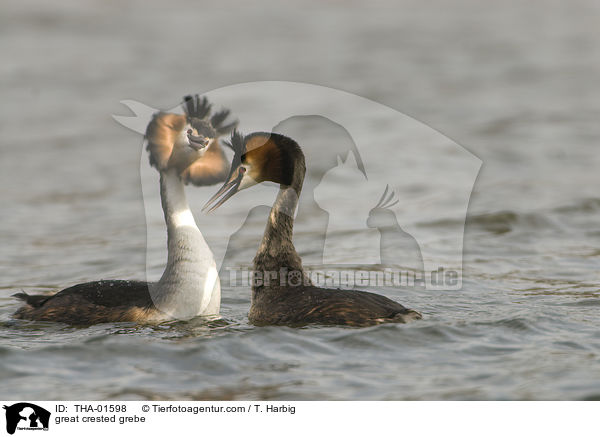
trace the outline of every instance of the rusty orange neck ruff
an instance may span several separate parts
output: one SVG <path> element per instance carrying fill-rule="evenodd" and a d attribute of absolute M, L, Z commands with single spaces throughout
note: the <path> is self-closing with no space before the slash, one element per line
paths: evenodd
<path fill-rule="evenodd" d="M 305 284 L 309 282 L 304 273 L 301 260 L 293 244 L 293 231 L 294 219 L 305 176 L 305 163 L 304 156 L 298 146 L 291 148 L 277 144 L 278 150 L 268 158 L 272 160 L 274 155 L 279 159 L 279 163 L 275 167 L 275 171 L 280 172 L 276 177 L 276 181 L 280 182 L 280 188 L 276 199 L 270 212 L 264 234 L 254 260 L 254 270 L 256 274 L 267 280 L 259 281 L 253 288 L 253 296 L 257 293 L 267 290 L 289 290 L 286 278 L 290 275 L 302 276 Z M 284 179 L 288 184 L 281 183 Z M 280 174 L 286 172 L 285 176 Z"/>

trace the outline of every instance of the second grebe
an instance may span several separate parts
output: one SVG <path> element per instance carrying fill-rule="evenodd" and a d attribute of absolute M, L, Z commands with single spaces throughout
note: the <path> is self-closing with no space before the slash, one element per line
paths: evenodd
<path fill-rule="evenodd" d="M 85 325 L 108 322 L 152 322 L 173 319 L 186 319 L 199 315 L 218 315 L 220 307 L 220 283 L 213 255 L 196 224 L 186 199 L 182 177 L 196 185 L 208 185 L 224 180 L 228 167 L 227 162 L 219 162 L 217 156 L 224 156 L 218 148 L 217 136 L 234 127 L 221 125 L 229 111 L 222 111 L 209 120 L 210 106 L 205 98 L 187 96 L 184 105 L 185 115 L 166 113 L 157 113 L 147 127 L 146 138 L 151 164 L 160 172 L 160 194 L 168 235 L 168 257 L 166 269 L 157 284 L 138 281 L 106 280 L 83 283 L 65 289 L 51 296 L 19 294 L 14 295 L 27 303 L 15 313 L 15 318 L 62 322 L 77 325 Z"/>
<path fill-rule="evenodd" d="M 205 209 L 210 207 L 209 212 L 214 210 L 239 191 L 264 181 L 271 181 L 280 185 L 279 192 L 270 213 L 262 241 L 254 259 L 254 279 L 249 319 L 254 325 L 289 325 L 294 326 L 310 324 L 365 326 L 388 322 L 404 322 L 422 318 L 420 313 L 406 308 L 400 304 L 384 296 L 364 291 L 319 288 L 312 284 L 303 269 L 301 260 L 292 243 L 294 216 L 306 171 L 304 156 L 298 144 L 290 138 L 279 134 L 259 132 L 244 136 L 234 130 L 229 146 L 234 150 L 234 157 L 228 179 L 218 192 L 207 202 Z"/>

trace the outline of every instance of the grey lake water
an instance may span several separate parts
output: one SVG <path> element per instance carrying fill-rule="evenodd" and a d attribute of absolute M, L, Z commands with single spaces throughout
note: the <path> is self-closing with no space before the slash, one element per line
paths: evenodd
<path fill-rule="evenodd" d="M 0 399 L 304 400 L 600 400 L 600 4 L 594 0 L 478 2 L 474 0 L 375 2 L 342 1 L 266 2 L 258 6 L 247 2 L 53 2 L 4 0 L 0 10 Z M 291 81 L 330 87 L 380 103 L 471 152 L 482 164 L 469 199 L 464 237 L 463 280 L 461 289 L 384 288 L 368 287 L 423 313 L 423 320 L 404 325 L 388 324 L 364 328 L 326 327 L 255 327 L 249 324 L 250 287 L 223 283 L 222 319 L 182 321 L 157 325 L 105 324 L 85 328 L 12 319 L 19 304 L 11 295 L 17 292 L 50 293 L 80 282 L 101 279 L 141 279 L 161 273 L 165 241 L 145 236 L 165 234 L 160 215 L 150 218 L 146 207 L 159 208 L 156 192 L 143 200 L 141 180 L 153 184 L 140 135 L 114 122 L 111 114 L 130 115 L 121 100 L 135 100 L 155 108 L 173 109 L 182 96 L 253 81 Z M 448 256 L 456 249 L 456 239 L 448 238 L 461 223 L 454 210 L 464 199 L 451 185 L 473 170 L 456 161 L 453 175 L 425 154 L 430 152 L 418 130 L 403 129 L 410 151 L 389 144 L 390 124 L 357 119 L 358 132 L 369 139 L 363 157 L 384 163 L 370 182 L 409 176 L 413 163 L 433 162 L 425 178 L 394 193 L 400 201 L 397 211 L 420 242 L 424 260 Z M 305 261 L 314 259 L 323 223 L 340 225 L 325 244 L 328 255 L 341 257 L 349 270 L 377 269 L 360 262 L 376 230 L 357 226 L 353 212 L 324 214 L 316 183 L 305 190 L 297 221 L 298 248 Z M 310 177 L 331 154 L 330 145 L 349 141 L 340 127 L 316 117 L 283 121 L 278 127 L 306 145 Z M 246 219 L 248 197 L 232 198 L 212 223 L 199 210 L 216 187 L 187 189 L 199 225 L 217 252 L 227 246 L 232 226 Z M 237 236 L 226 261 L 233 267 L 249 266 L 263 229 L 264 209 L 257 209 Z M 352 198 L 355 178 L 319 173 L 339 199 Z M 241 102 L 240 123 L 272 108 L 272 95 Z M 317 112 L 346 111 L 340 103 L 323 101 Z M 444 202 L 418 201 L 433 198 L 445 186 Z M 344 152 L 340 167 L 357 168 Z"/>

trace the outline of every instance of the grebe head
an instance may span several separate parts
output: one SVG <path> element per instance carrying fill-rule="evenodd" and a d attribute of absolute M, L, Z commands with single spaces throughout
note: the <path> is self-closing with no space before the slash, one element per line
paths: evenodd
<path fill-rule="evenodd" d="M 224 110 L 216 113 L 211 117 L 211 105 L 206 98 L 197 95 L 184 97 L 183 107 L 185 114 L 157 113 L 147 127 L 146 136 L 148 143 L 147 149 L 150 154 L 150 163 L 160 171 L 175 168 L 181 172 L 200 159 L 212 144 L 218 145 L 218 137 L 234 128 L 238 121 L 223 126 L 223 122 L 229 114 L 229 110 Z"/>
<path fill-rule="evenodd" d="M 391 227 L 397 224 L 396 217 L 393 211 L 389 209 L 399 203 L 398 199 L 394 200 L 395 195 L 394 191 L 389 191 L 389 185 L 386 185 L 384 192 L 375 207 L 370 210 L 368 219 L 367 220 L 367 226 L 370 228 L 382 228 Z"/>
<path fill-rule="evenodd" d="M 192 96 L 188 95 L 183 98 L 184 101 L 182 105 L 186 116 L 186 124 L 180 133 L 179 142 L 176 146 L 179 146 L 186 150 L 188 146 L 197 151 L 200 151 L 211 145 L 217 137 L 217 132 L 209 119 L 212 106 L 206 97 L 197 95 Z"/>
<path fill-rule="evenodd" d="M 196 150 L 202 150 L 215 140 L 217 135 L 216 130 L 212 125 L 209 119 L 212 105 L 208 101 L 207 97 L 201 97 L 198 95 L 191 96 L 189 95 L 184 97 L 184 101 L 182 105 L 186 115 L 186 124 L 180 133 L 180 145 L 185 146 L 189 146 Z"/>
<path fill-rule="evenodd" d="M 197 94 L 193 96 L 188 95 L 183 98 L 184 101 L 182 106 L 191 124 L 197 131 L 201 135 L 209 139 L 208 145 L 218 137 L 228 134 L 235 129 L 238 123 L 237 119 L 228 124 L 223 124 L 230 114 L 229 109 L 223 109 L 211 115 L 212 105 L 205 96 L 201 97 Z"/>
<path fill-rule="evenodd" d="M 150 155 L 150 163 L 160 171 L 164 171 L 175 168 L 181 171 L 201 157 L 210 140 L 199 132 L 204 126 L 194 119 L 189 119 L 183 115 L 162 112 L 154 115 L 146 130 L 146 138 L 148 142 L 147 149 Z"/>
<path fill-rule="evenodd" d="M 215 210 L 236 193 L 259 183 L 266 181 L 277 183 L 282 187 L 288 187 L 293 185 L 295 175 L 304 176 L 305 166 L 303 153 L 297 143 L 290 138 L 277 133 L 256 132 L 245 136 L 234 129 L 230 142 L 226 144 L 233 149 L 234 155 L 229 175 L 221 189 L 205 204 L 204 209 L 208 208 L 215 200 L 220 199 L 215 205 L 210 208 L 209 212 Z"/>

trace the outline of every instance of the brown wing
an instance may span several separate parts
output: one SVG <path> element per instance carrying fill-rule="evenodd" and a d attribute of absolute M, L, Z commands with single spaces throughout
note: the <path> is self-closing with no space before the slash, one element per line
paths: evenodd
<path fill-rule="evenodd" d="M 206 150 L 202 157 L 195 161 L 181 173 L 181 178 L 186 184 L 190 183 L 197 186 L 213 185 L 224 181 L 228 175 L 229 171 L 229 163 L 219 143 L 219 139 L 217 138 Z"/>
<path fill-rule="evenodd" d="M 102 323 L 126 321 L 139 322 L 150 320 L 157 312 L 151 297 L 148 283 L 139 281 L 106 280 L 80 284 L 70 287 L 50 296 L 29 295 L 22 293 L 14 295 L 27 303 L 15 313 L 14 318 L 21 319 L 62 322 L 74 325 L 87 325 Z"/>
<path fill-rule="evenodd" d="M 417 312 L 406 308 L 402 305 L 384 296 L 368 292 L 353 290 L 325 289 L 310 286 L 283 293 L 267 293 L 254 298 L 249 315 L 249 320 L 256 325 L 288 325 L 292 326 L 310 324 L 359 326 L 368 326 L 386 322 L 398 322 L 402 323 L 423 317 Z"/>
<path fill-rule="evenodd" d="M 146 131 L 146 137 L 148 142 L 147 149 L 150 154 L 150 164 L 160 170 L 166 170 L 170 159 L 174 143 L 177 137 L 186 124 L 186 116 L 177 114 L 165 113 L 160 112 L 154 115 L 153 119 L 149 124 Z"/>

